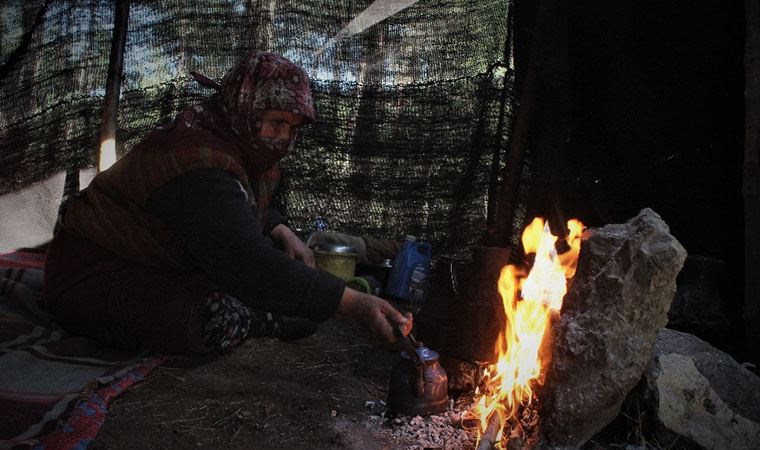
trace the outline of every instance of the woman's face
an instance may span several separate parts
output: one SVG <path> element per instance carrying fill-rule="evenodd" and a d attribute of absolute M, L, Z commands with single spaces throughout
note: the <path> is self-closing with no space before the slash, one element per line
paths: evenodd
<path fill-rule="evenodd" d="M 295 136 L 298 128 L 303 124 L 304 120 L 301 115 L 292 113 L 287 111 L 273 110 L 267 110 L 263 113 L 259 137 L 264 138 L 268 138 L 281 139 L 288 142 L 292 140 Z"/>

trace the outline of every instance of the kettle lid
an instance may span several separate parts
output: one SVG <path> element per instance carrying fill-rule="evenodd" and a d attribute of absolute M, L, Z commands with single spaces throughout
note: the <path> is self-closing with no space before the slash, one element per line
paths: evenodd
<path fill-rule="evenodd" d="M 436 352 L 424 346 L 421 346 L 416 349 L 416 351 L 420 358 L 424 362 L 435 361 L 439 359 L 439 354 Z M 401 351 L 401 357 L 405 359 L 411 359 L 407 351 Z"/>

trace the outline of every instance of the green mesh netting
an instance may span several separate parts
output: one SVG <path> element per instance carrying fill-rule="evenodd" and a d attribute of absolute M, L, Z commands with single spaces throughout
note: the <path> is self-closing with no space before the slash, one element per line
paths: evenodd
<path fill-rule="evenodd" d="M 284 189 L 278 202 L 297 231 L 307 234 L 317 216 L 323 218 L 331 230 L 397 239 L 412 233 L 432 241 L 437 256 L 459 257 L 480 240 L 484 228 L 493 158 L 504 161 L 511 119 L 512 71 L 506 56 L 508 1 L 424 0 L 356 34 L 329 41 L 372 1 L 315 1 L 135 1 L 131 3 L 118 127 L 119 153 L 127 152 L 154 125 L 173 116 L 183 106 L 209 94 L 188 77 L 191 69 L 217 79 L 245 52 L 256 47 L 282 54 L 305 68 L 311 76 L 319 121 L 301 132 L 296 154 L 283 160 Z M 97 143 L 113 25 L 114 1 L 39 1 L 5 1 L 0 22 L 0 195 L 12 192 L 59 171 L 96 165 Z"/>

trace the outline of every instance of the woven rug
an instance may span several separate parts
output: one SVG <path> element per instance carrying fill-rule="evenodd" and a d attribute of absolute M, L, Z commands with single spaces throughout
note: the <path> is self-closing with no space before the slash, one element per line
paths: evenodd
<path fill-rule="evenodd" d="M 167 358 L 150 352 L 128 353 L 103 346 L 92 340 L 70 335 L 58 327 L 49 315 L 41 309 L 44 255 L 37 253 L 16 252 L 0 255 L 0 412 L 0 448 L 53 448 L 58 449 L 85 448 L 95 436 L 104 422 L 109 402 L 131 386 L 140 381 L 153 369 Z"/>

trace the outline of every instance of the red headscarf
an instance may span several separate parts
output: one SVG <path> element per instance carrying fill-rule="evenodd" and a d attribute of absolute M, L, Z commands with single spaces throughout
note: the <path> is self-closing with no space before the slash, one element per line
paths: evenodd
<path fill-rule="evenodd" d="M 263 112 L 267 110 L 281 110 L 302 116 L 306 124 L 314 121 L 315 115 L 308 76 L 304 70 L 282 56 L 260 51 L 253 51 L 225 74 L 219 84 L 204 77 L 195 76 L 197 80 L 207 86 L 215 88 L 218 92 L 212 99 L 213 105 L 223 123 L 217 124 L 229 129 L 233 134 L 244 155 L 249 161 L 257 175 L 268 170 L 291 150 L 295 142 L 295 136 L 289 142 L 274 138 L 263 138 L 259 137 Z"/>

